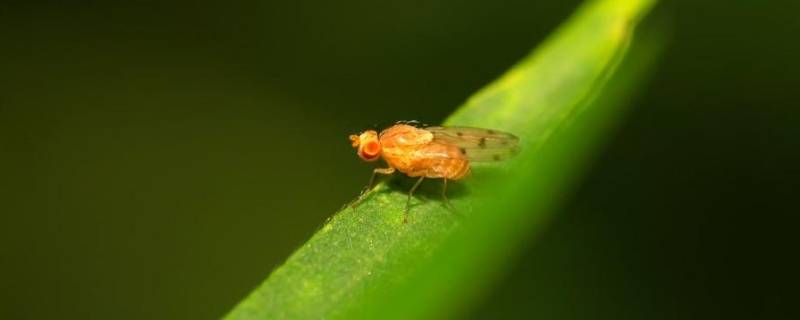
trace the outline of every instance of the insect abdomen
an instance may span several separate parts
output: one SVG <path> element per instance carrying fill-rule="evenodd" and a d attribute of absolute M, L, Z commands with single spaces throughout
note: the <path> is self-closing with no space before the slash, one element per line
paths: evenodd
<path fill-rule="evenodd" d="M 449 180 L 458 180 L 466 176 L 469 172 L 469 162 L 464 159 L 442 159 L 440 160 L 435 160 L 435 163 L 431 166 L 434 172 L 432 178 L 446 178 Z"/>
<path fill-rule="evenodd" d="M 462 178 L 468 174 L 470 169 L 469 161 L 466 159 L 458 148 L 453 146 L 448 146 L 438 145 L 432 148 L 440 148 L 445 149 L 438 152 L 442 153 L 446 153 L 447 157 L 423 158 L 418 160 L 414 167 L 420 168 L 424 173 L 419 175 L 423 175 L 429 178 L 445 178 L 449 180 L 457 180 Z"/>

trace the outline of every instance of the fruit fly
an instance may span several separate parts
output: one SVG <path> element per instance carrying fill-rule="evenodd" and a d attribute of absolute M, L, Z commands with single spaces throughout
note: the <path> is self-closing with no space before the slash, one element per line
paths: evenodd
<path fill-rule="evenodd" d="M 447 206 L 452 207 L 446 194 L 448 180 L 460 180 L 469 174 L 471 162 L 489 162 L 505 160 L 519 152 L 518 138 L 512 134 L 496 130 L 468 127 L 429 127 L 421 128 L 403 123 L 398 123 L 378 133 L 374 130 L 368 130 L 358 135 L 351 135 L 352 147 L 357 148 L 359 157 L 368 162 L 375 161 L 382 157 L 389 167 L 374 169 L 366 191 L 372 190 L 377 174 L 390 175 L 399 170 L 410 177 L 419 177 L 408 193 L 403 222 L 407 222 L 408 213 L 412 195 L 425 178 L 443 178 L 442 196 Z M 359 205 L 366 192 L 352 205 Z"/>

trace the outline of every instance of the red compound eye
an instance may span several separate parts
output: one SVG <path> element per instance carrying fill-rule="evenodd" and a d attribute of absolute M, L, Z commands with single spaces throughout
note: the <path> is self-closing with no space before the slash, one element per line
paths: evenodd
<path fill-rule="evenodd" d="M 365 144 L 362 149 L 362 153 L 365 158 L 373 158 L 377 157 L 380 152 L 381 147 L 379 143 L 377 142 L 370 142 L 366 144 Z"/>

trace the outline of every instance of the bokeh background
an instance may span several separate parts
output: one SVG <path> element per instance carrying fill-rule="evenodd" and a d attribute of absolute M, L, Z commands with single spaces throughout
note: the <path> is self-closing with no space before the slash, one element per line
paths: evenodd
<path fill-rule="evenodd" d="M 472 93 L 495 78 L 535 46 L 574 10 L 579 1 L 347 1 L 280 1 L 198 2 L 2 1 L 0 13 L 0 319 L 205 319 L 223 316 L 339 208 L 359 193 L 369 176 L 370 167 L 360 162 L 348 144 L 347 134 L 409 118 L 437 124 Z M 628 319 L 789 318 L 797 300 L 790 297 L 797 253 L 797 180 L 800 176 L 799 18 L 797 2 L 721 1 L 672 1 L 660 5 L 653 16 L 669 31 L 667 46 L 650 82 L 643 84 L 630 112 L 599 153 L 549 227 L 512 264 L 512 268 L 469 313 L 473 318 Z"/>

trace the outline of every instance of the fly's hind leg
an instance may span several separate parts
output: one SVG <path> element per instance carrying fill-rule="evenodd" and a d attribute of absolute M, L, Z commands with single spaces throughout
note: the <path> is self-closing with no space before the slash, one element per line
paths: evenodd
<path fill-rule="evenodd" d="M 419 186 L 423 180 L 424 180 L 425 176 L 420 176 L 420 177 L 414 185 L 409 191 L 406 205 L 404 214 L 404 218 L 403 222 L 407 224 L 408 218 L 408 214 L 410 206 L 410 202 L 414 192 Z"/>
<path fill-rule="evenodd" d="M 395 171 L 395 167 L 389 167 L 387 168 L 378 168 L 374 169 L 368 184 L 366 188 L 364 189 L 356 200 L 350 204 L 350 208 L 354 208 L 360 204 L 364 199 L 369 191 L 371 191 L 374 185 L 376 176 L 377 174 L 388 175 L 392 175 Z"/>

